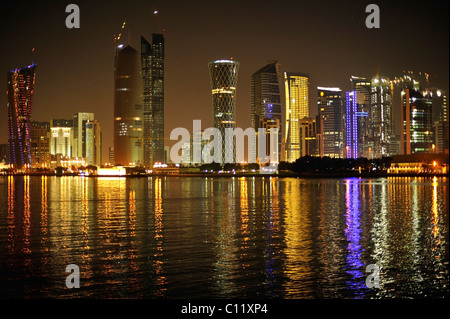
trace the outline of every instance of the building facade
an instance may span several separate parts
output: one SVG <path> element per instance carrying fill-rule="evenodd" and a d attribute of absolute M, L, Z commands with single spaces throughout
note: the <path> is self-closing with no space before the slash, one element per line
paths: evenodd
<path fill-rule="evenodd" d="M 68 158 L 72 158 L 72 152 L 73 130 L 73 120 L 57 119 L 52 119 L 50 122 L 50 155 L 57 155 L 59 154 L 64 157 Z"/>
<path fill-rule="evenodd" d="M 8 120 L 8 162 L 15 168 L 19 168 L 30 167 L 32 162 L 31 155 L 30 127 L 34 90 L 36 65 L 33 64 L 23 68 L 12 70 L 7 73 L 7 98 Z"/>
<path fill-rule="evenodd" d="M 42 122 L 32 121 L 30 127 L 31 151 L 31 156 L 32 166 L 37 168 L 50 167 L 51 158 L 50 157 L 50 122 Z"/>
<path fill-rule="evenodd" d="M 98 120 L 93 120 L 95 121 L 90 121 L 86 123 L 86 157 L 88 165 L 93 165 L 98 166 L 102 165 L 102 135 L 101 126 Z"/>

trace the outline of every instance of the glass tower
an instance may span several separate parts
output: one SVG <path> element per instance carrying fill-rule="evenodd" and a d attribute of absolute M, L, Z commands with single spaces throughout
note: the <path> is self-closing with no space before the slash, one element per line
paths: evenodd
<path fill-rule="evenodd" d="M 320 133 L 322 137 L 320 143 L 319 150 L 320 148 L 320 156 L 326 156 L 336 158 L 343 158 L 343 113 L 342 92 L 340 88 L 334 87 L 317 87 L 318 91 L 318 112 L 320 120 Z"/>
<path fill-rule="evenodd" d="M 252 126 L 256 133 L 258 132 L 258 128 L 265 127 L 268 125 L 278 128 L 278 150 L 282 150 L 282 139 L 283 119 L 282 114 L 284 102 L 282 98 L 283 88 L 283 82 L 281 70 L 281 64 L 278 62 L 273 62 L 268 64 L 253 74 L 251 78 L 251 116 Z M 253 151 L 256 159 L 256 144 L 252 150 Z M 282 160 L 280 151 L 278 161 Z"/>
<path fill-rule="evenodd" d="M 227 149 L 226 144 L 234 152 L 234 145 L 233 140 L 226 140 L 225 131 L 226 128 L 230 128 L 235 129 L 236 125 L 236 91 L 239 68 L 239 62 L 232 60 L 217 60 L 211 62 L 208 64 L 209 70 L 212 93 L 213 119 L 213 127 L 219 129 L 222 136 L 222 159 L 221 164 L 225 163 L 225 150 Z M 234 154 L 232 157 L 234 160 Z"/>
<path fill-rule="evenodd" d="M 36 65 L 33 64 L 23 68 L 12 70 L 7 73 L 7 88 L 8 130 L 8 162 L 16 168 L 23 168 L 31 165 L 31 157 L 30 126 L 33 98 L 35 82 L 35 75 Z"/>
<path fill-rule="evenodd" d="M 164 163 L 165 162 L 164 149 L 164 36 L 161 34 L 152 34 L 152 52 L 151 75 L 151 93 L 152 91 L 151 102 L 152 128 L 152 161 Z"/>
<path fill-rule="evenodd" d="M 143 121 L 144 125 L 143 130 L 143 148 L 144 165 L 149 166 L 153 163 L 158 162 L 165 163 L 164 154 L 164 36 L 161 34 L 152 34 L 152 45 L 143 37 L 141 37 L 141 59 L 143 94 Z"/>
<path fill-rule="evenodd" d="M 377 75 L 371 80 L 371 102 L 370 117 L 372 121 L 373 151 L 373 157 L 378 158 L 390 155 L 389 149 L 390 139 L 393 132 L 392 127 L 392 103 L 391 86 L 389 78 Z"/>
<path fill-rule="evenodd" d="M 285 160 L 288 162 L 292 162 L 301 157 L 300 142 L 301 144 L 300 135 L 300 120 L 309 117 L 309 75 L 298 73 L 284 72 L 285 90 L 285 99 L 286 103 L 285 120 L 286 120 L 284 137 L 285 141 Z"/>
<path fill-rule="evenodd" d="M 142 144 L 143 132 L 143 109 L 142 90 L 141 67 L 139 53 L 130 46 L 117 45 L 116 49 L 115 70 L 114 112 L 114 140 L 115 164 L 128 165 L 138 165 L 142 164 L 143 156 L 143 148 Z"/>

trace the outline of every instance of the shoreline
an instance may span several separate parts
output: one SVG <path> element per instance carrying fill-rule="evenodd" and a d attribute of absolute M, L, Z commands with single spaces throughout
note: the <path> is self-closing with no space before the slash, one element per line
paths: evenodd
<path fill-rule="evenodd" d="M 422 177 L 426 178 L 439 177 L 449 177 L 449 173 L 419 173 L 421 174 L 407 173 L 397 174 L 381 172 L 377 173 L 357 173 L 345 172 L 323 173 L 293 173 L 284 172 L 280 173 L 272 174 L 248 173 L 189 173 L 167 174 L 147 174 L 125 175 L 97 175 L 93 174 L 89 175 L 69 174 L 41 173 L 16 173 L 2 174 L 1 176 L 45 176 L 68 177 L 106 178 L 137 178 L 160 177 L 218 177 L 222 178 L 239 177 L 258 177 L 299 178 L 317 179 L 332 178 L 374 178 L 397 177 Z"/>

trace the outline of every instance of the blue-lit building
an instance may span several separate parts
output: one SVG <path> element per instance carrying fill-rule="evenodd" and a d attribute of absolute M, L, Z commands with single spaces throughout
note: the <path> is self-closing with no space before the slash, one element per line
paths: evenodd
<path fill-rule="evenodd" d="M 358 123 L 358 118 L 361 112 L 358 112 L 357 93 L 356 91 L 346 91 L 346 125 L 345 129 L 346 151 L 346 158 L 359 158 L 359 151 L 358 140 L 359 136 Z"/>

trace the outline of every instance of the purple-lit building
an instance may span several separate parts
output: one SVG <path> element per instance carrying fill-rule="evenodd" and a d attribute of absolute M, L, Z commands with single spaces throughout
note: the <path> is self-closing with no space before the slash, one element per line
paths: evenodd
<path fill-rule="evenodd" d="M 23 168 L 31 165 L 31 145 L 30 126 L 35 80 L 35 75 L 36 65 L 32 64 L 27 67 L 12 70 L 7 73 L 7 89 L 8 129 L 8 162 L 16 168 Z"/>
<path fill-rule="evenodd" d="M 346 148 L 346 158 L 359 158 L 358 149 L 358 116 L 357 95 L 357 91 L 346 91 L 346 126 L 345 130 Z"/>

